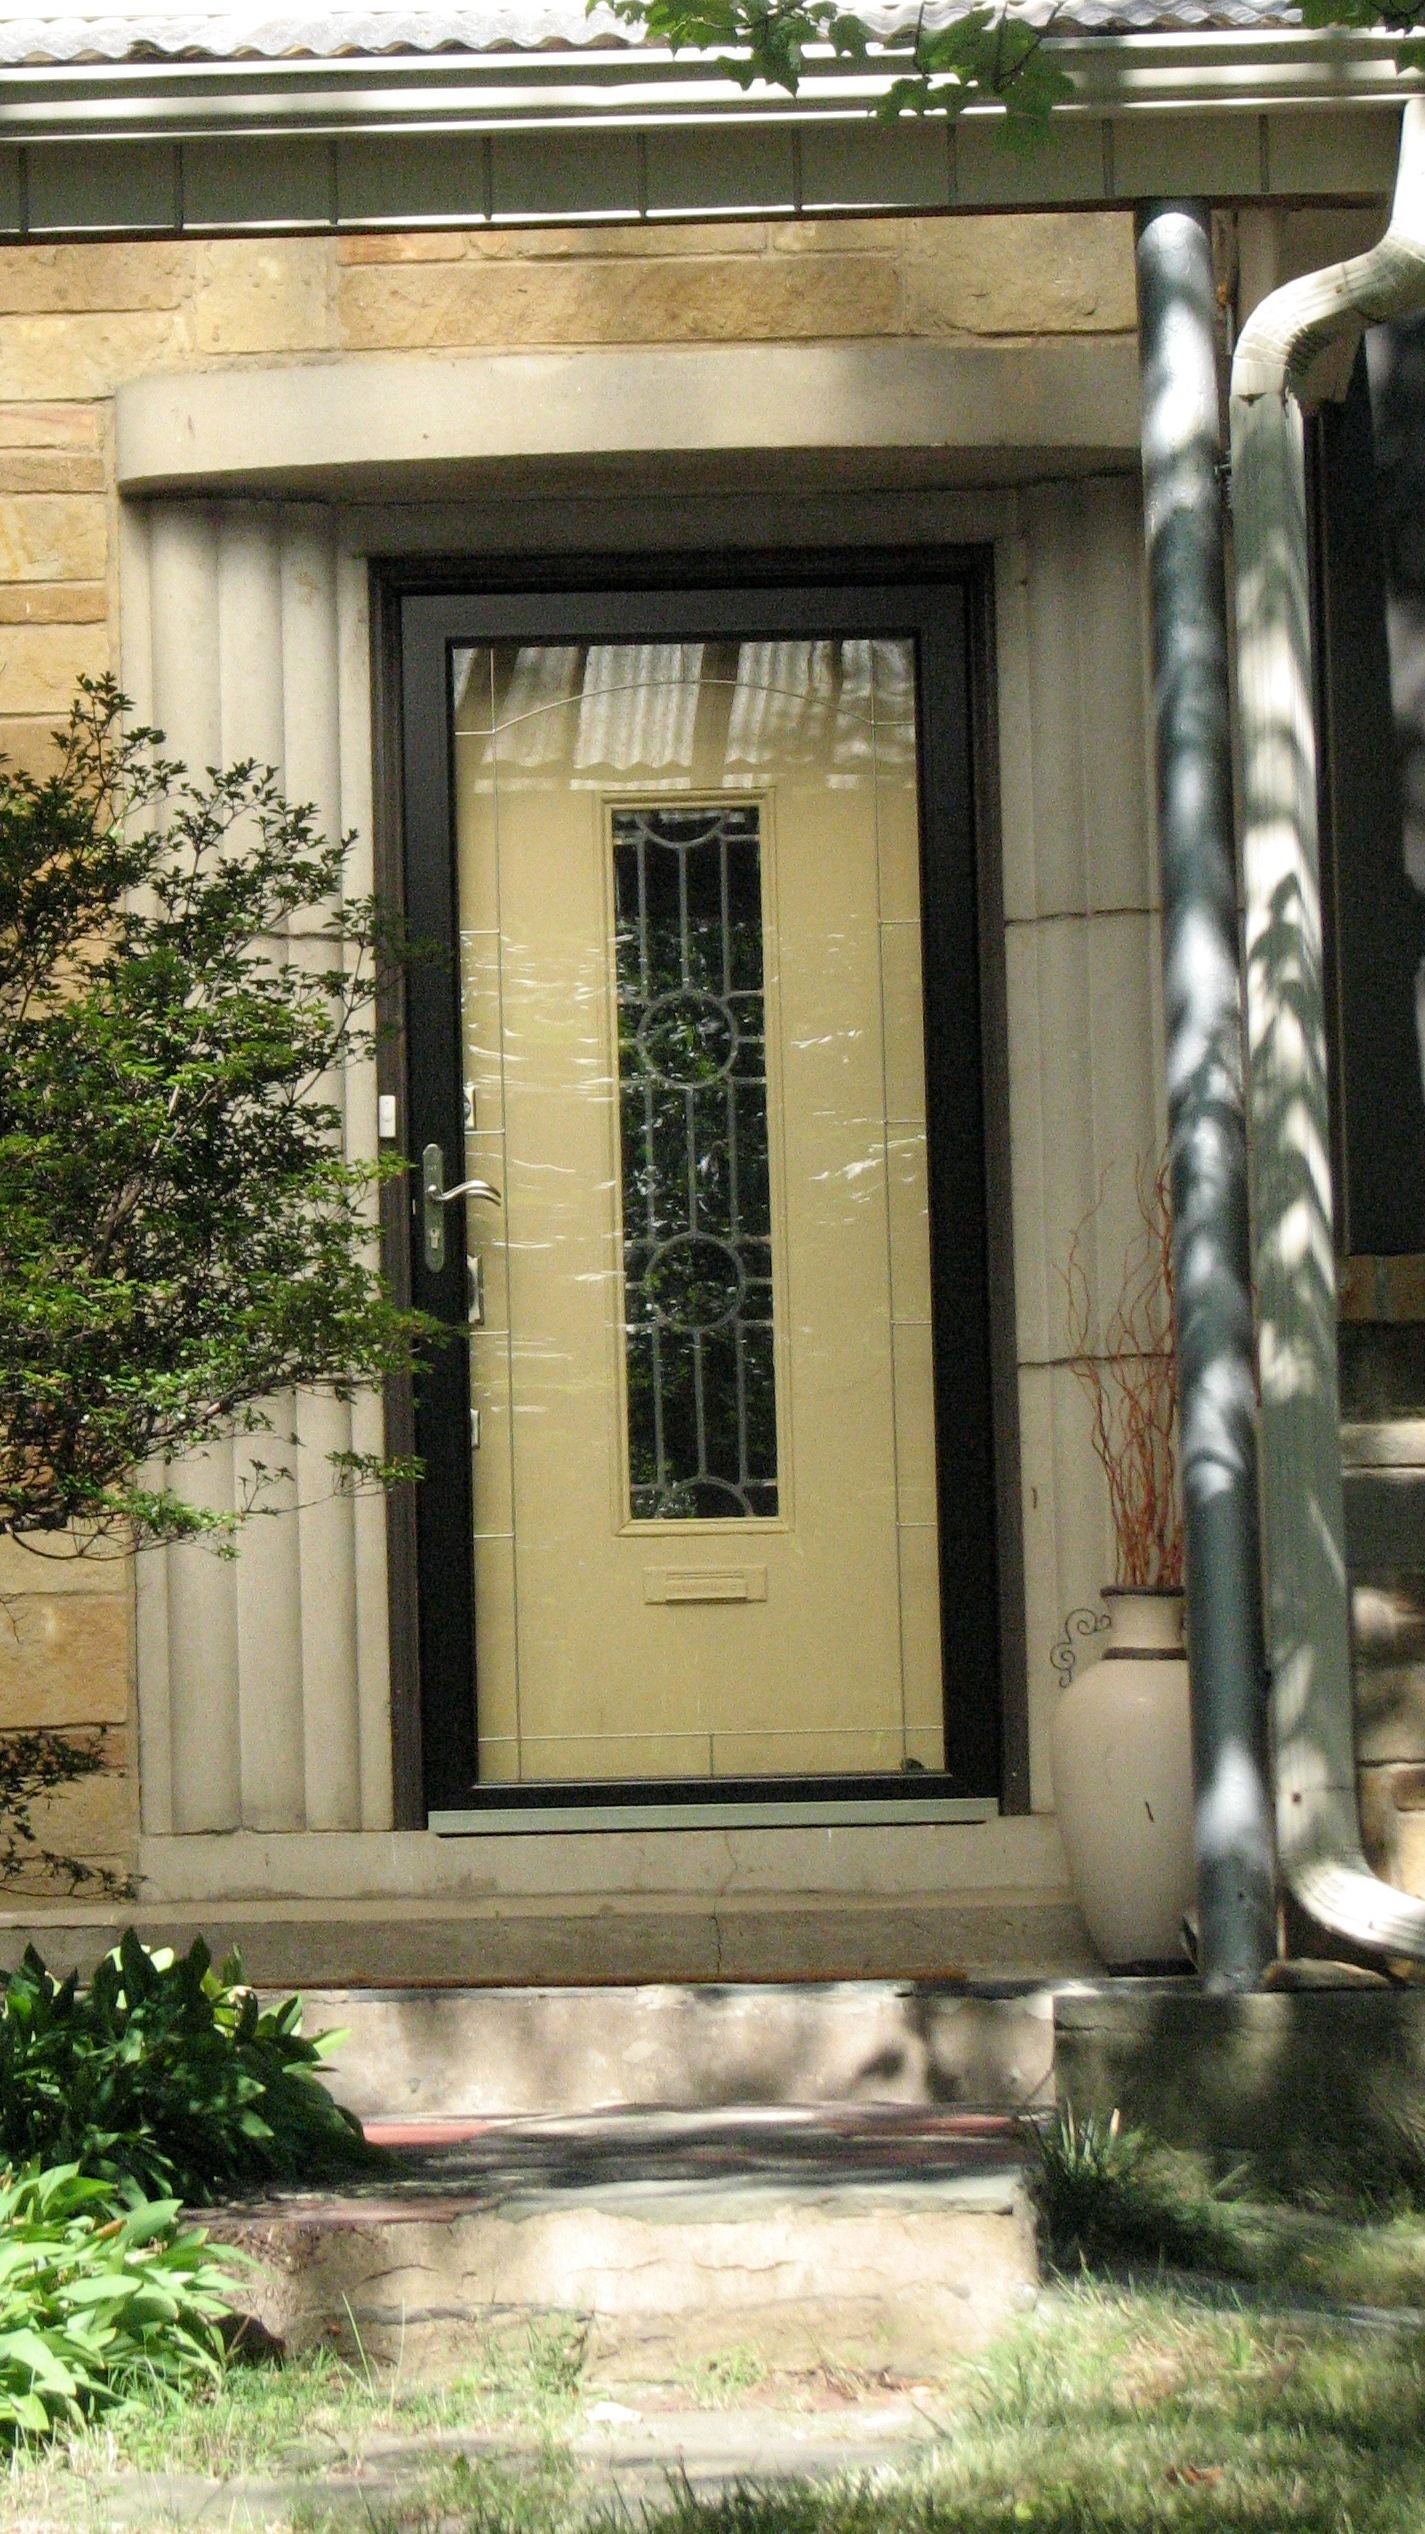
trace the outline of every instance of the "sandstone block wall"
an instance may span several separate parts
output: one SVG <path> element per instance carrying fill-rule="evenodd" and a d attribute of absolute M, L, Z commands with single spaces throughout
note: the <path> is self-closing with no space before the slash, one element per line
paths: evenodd
<path fill-rule="evenodd" d="M 41 771 L 78 676 L 118 661 L 117 504 L 113 488 L 112 395 L 139 375 L 285 358 L 339 361 L 345 353 L 871 338 L 940 340 L 1130 333 L 1134 324 L 1131 222 L 1126 214 L 1065 215 L 742 222 L 696 226 L 25 246 L 0 250 L 0 747 L 12 760 Z M 0 1560 L 0 1727 L 84 1725 L 102 1731 L 110 1768 L 55 1803 L 45 1832 L 57 1846 L 122 1865 L 133 1857 L 131 1575 L 116 1566 L 43 1567 L 14 1550 Z"/>

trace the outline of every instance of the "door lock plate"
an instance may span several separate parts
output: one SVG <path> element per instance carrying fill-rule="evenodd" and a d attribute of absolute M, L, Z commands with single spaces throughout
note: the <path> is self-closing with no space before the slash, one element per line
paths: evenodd
<path fill-rule="evenodd" d="M 422 1156 L 422 1213 L 424 1258 L 427 1269 L 433 1273 L 442 1272 L 446 1262 L 444 1155 L 440 1144 L 432 1142 L 425 1146 Z"/>
<path fill-rule="evenodd" d="M 444 1209 L 456 1200 L 469 1197 L 498 1207 L 502 1202 L 500 1191 L 479 1177 L 469 1178 L 452 1187 L 446 1187 L 443 1148 L 433 1141 L 423 1148 L 421 1169 L 423 1254 L 426 1267 L 432 1273 L 440 1273 L 446 1265 L 447 1251 Z"/>

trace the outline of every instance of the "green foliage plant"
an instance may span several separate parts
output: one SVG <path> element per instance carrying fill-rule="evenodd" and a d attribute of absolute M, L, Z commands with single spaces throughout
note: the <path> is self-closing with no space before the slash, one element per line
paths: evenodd
<path fill-rule="evenodd" d="M 76 1975 L 57 1983 L 32 1948 L 0 1992 L 0 2159 L 14 2167 L 71 2165 L 110 2188 L 134 2187 L 151 2197 L 198 2205 L 257 2191 L 274 2183 L 321 2180 L 378 2160 L 354 2119 L 334 2102 L 319 2073 L 338 2036 L 303 2036 L 299 1998 L 266 2008 L 241 1982 L 236 1957 L 216 1970 L 201 1939 L 183 1956 L 147 1950 L 131 1930 L 81 1989 Z"/>
<path fill-rule="evenodd" d="M 836 0 L 586 0 L 590 14 L 604 8 L 675 52 L 685 49 L 713 52 L 718 70 L 745 90 L 764 82 L 795 96 L 808 70 L 831 61 L 890 71 L 903 59 L 908 69 L 889 79 L 870 110 L 885 122 L 907 113 L 942 113 L 953 119 L 971 105 L 1002 108 L 1001 136 L 1012 145 L 1033 145 L 1056 106 L 1074 93 L 1074 82 L 1046 49 L 1059 7 L 1032 23 L 1015 0 L 992 0 L 968 7 L 948 24 L 931 28 L 920 9 L 885 34 L 873 30 L 862 13 Z M 1301 0 L 1301 19 L 1307 28 L 1379 29 L 1399 39 L 1395 62 L 1401 71 L 1425 69 L 1425 0 Z"/>
<path fill-rule="evenodd" d="M 1425 25 L 1425 0 L 1399 0 L 1399 5 L 1390 5 L 1388 0 L 1300 0 L 1303 23 L 1309 27 L 1339 26 L 1354 29 L 1380 29 L 1404 39 L 1418 34 Z M 1397 58 L 1400 68 L 1419 68 L 1425 55 L 1419 44 L 1404 44 Z"/>
<path fill-rule="evenodd" d="M 108 679 L 81 682 L 53 773 L 41 780 L 0 761 L 0 1532 L 41 1556 L 66 1556 L 206 1534 L 221 1552 L 246 1512 L 269 1508 L 292 1458 L 251 1452 L 238 1508 L 206 1506 L 170 1483 L 168 1463 L 231 1436 L 275 1433 L 273 1400 L 312 1387 L 344 1399 L 408 1367 L 426 1324 L 396 1308 L 372 1262 L 372 1188 L 390 1164 L 350 1162 L 341 1151 L 341 1069 L 371 1051 L 373 996 L 400 945 L 371 900 L 342 894 L 349 838 L 332 841 L 252 762 L 191 778 L 152 730 L 129 725 L 127 701 Z M 99 1736 L 29 1731 L 0 1734 L 0 1887 L 43 1885 L 117 1896 L 126 1888 L 111 1872 L 49 1848 L 39 1826 L 46 1800 L 104 1765 Z M 410 1463 L 337 1451 L 322 1486 L 390 1483 L 414 1473 Z"/>
<path fill-rule="evenodd" d="M 1009 0 L 969 7 L 949 24 L 931 29 L 920 11 L 904 27 L 877 38 L 859 13 L 832 0 L 589 0 L 590 10 L 608 5 L 615 16 L 671 48 L 715 51 L 717 69 L 745 90 L 762 81 L 794 95 L 819 56 L 869 68 L 905 69 L 890 79 L 872 111 L 887 122 L 905 113 L 938 113 L 954 119 L 969 105 L 992 105 L 1003 109 L 1002 131 L 1009 142 L 1034 139 L 1056 104 L 1073 93 L 1073 82 L 1043 47 L 1054 13 L 1034 24 Z"/>
<path fill-rule="evenodd" d="M 0 2179 L 0 2444 L 13 2445 L 91 2417 L 136 2391 L 217 2376 L 223 2356 L 222 2326 L 232 2306 L 234 2255 L 208 2247 L 203 2232 L 179 2227 L 177 2202 L 133 2199 L 116 2210 L 109 2186 L 69 2165 Z"/>
<path fill-rule="evenodd" d="M 1146 2133 L 1123 2124 L 1119 2112 L 1078 2114 L 1068 2105 L 1059 2110 L 1047 2127 L 1031 2132 L 1030 2184 L 1050 2253 L 1057 2262 L 1132 2261 L 1210 2267 L 1226 2241 L 1222 2208 L 1209 2188 L 1184 2189 L 1182 2177 Z"/>
<path fill-rule="evenodd" d="M 376 985 L 399 949 L 373 900 L 342 894 L 350 838 L 323 837 L 311 809 L 285 799 L 271 770 L 249 762 L 195 776 L 163 752 L 163 734 L 130 724 L 127 701 L 109 679 L 82 682 L 53 773 L 43 779 L 0 765 L 0 1534 L 52 1555 L 209 1535 L 218 1547 L 293 1464 L 256 1455 L 236 1512 L 197 1503 L 169 1482 L 168 1463 L 230 1437 L 274 1434 L 273 1400 L 310 1388 L 345 1401 L 410 1366 L 425 1324 L 393 1303 L 373 1260 L 374 1183 L 398 1163 L 352 1161 L 342 1152 L 341 1073 L 372 1050 Z M 337 1451 L 326 1484 L 390 1483 L 413 1474 L 409 1464 Z"/>

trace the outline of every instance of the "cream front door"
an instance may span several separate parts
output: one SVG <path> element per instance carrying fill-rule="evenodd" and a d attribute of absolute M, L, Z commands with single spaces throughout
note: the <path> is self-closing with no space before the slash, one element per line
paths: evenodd
<path fill-rule="evenodd" d="M 908 643 L 803 641 L 483 648 L 456 657 L 455 740 L 469 1171 L 503 1187 L 502 1218 L 477 1217 L 484 1320 L 472 1344 L 481 1777 L 622 1780 L 861 1774 L 942 1764 L 913 677 Z"/>
<path fill-rule="evenodd" d="M 488 1788 L 850 1780 L 946 1770 L 921 924 L 921 802 L 915 642 L 886 632 L 671 639 L 455 642 L 448 648 L 450 818 L 454 830 L 464 1142 L 445 1172 L 499 1193 L 465 1205 L 479 1785 Z"/>

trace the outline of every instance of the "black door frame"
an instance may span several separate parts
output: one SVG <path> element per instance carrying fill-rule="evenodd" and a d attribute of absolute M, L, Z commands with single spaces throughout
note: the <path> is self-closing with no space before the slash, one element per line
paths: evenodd
<path fill-rule="evenodd" d="M 611 1804 L 802 1800 L 815 1795 L 991 1798 L 1014 1810 L 1027 1802 L 1022 1580 L 1009 1200 L 1003 961 L 992 696 L 991 584 L 987 549 L 829 552 L 455 561 L 381 570 L 375 591 L 385 710 L 378 714 L 378 782 L 386 810 L 381 886 L 402 904 L 410 933 L 435 951 L 412 968 L 382 1062 L 381 1088 L 398 1092 L 403 1148 L 413 1158 L 432 1139 L 454 1157 L 464 1151 L 448 667 L 453 648 L 505 639 L 539 642 L 895 633 L 917 644 L 923 941 L 946 1771 L 887 1776 L 480 1787 L 478 1782 L 468 1358 L 457 1338 L 389 1406 L 392 1449 L 416 1448 L 426 1477 L 393 1505 L 393 1685 L 399 1819 L 414 1826 L 430 1811 Z M 464 1325 L 464 1222 L 448 1222 L 449 1268 L 439 1282 L 427 1272 L 416 1236 L 413 1180 L 387 1206 L 387 1261 L 394 1283 L 421 1307 Z"/>

